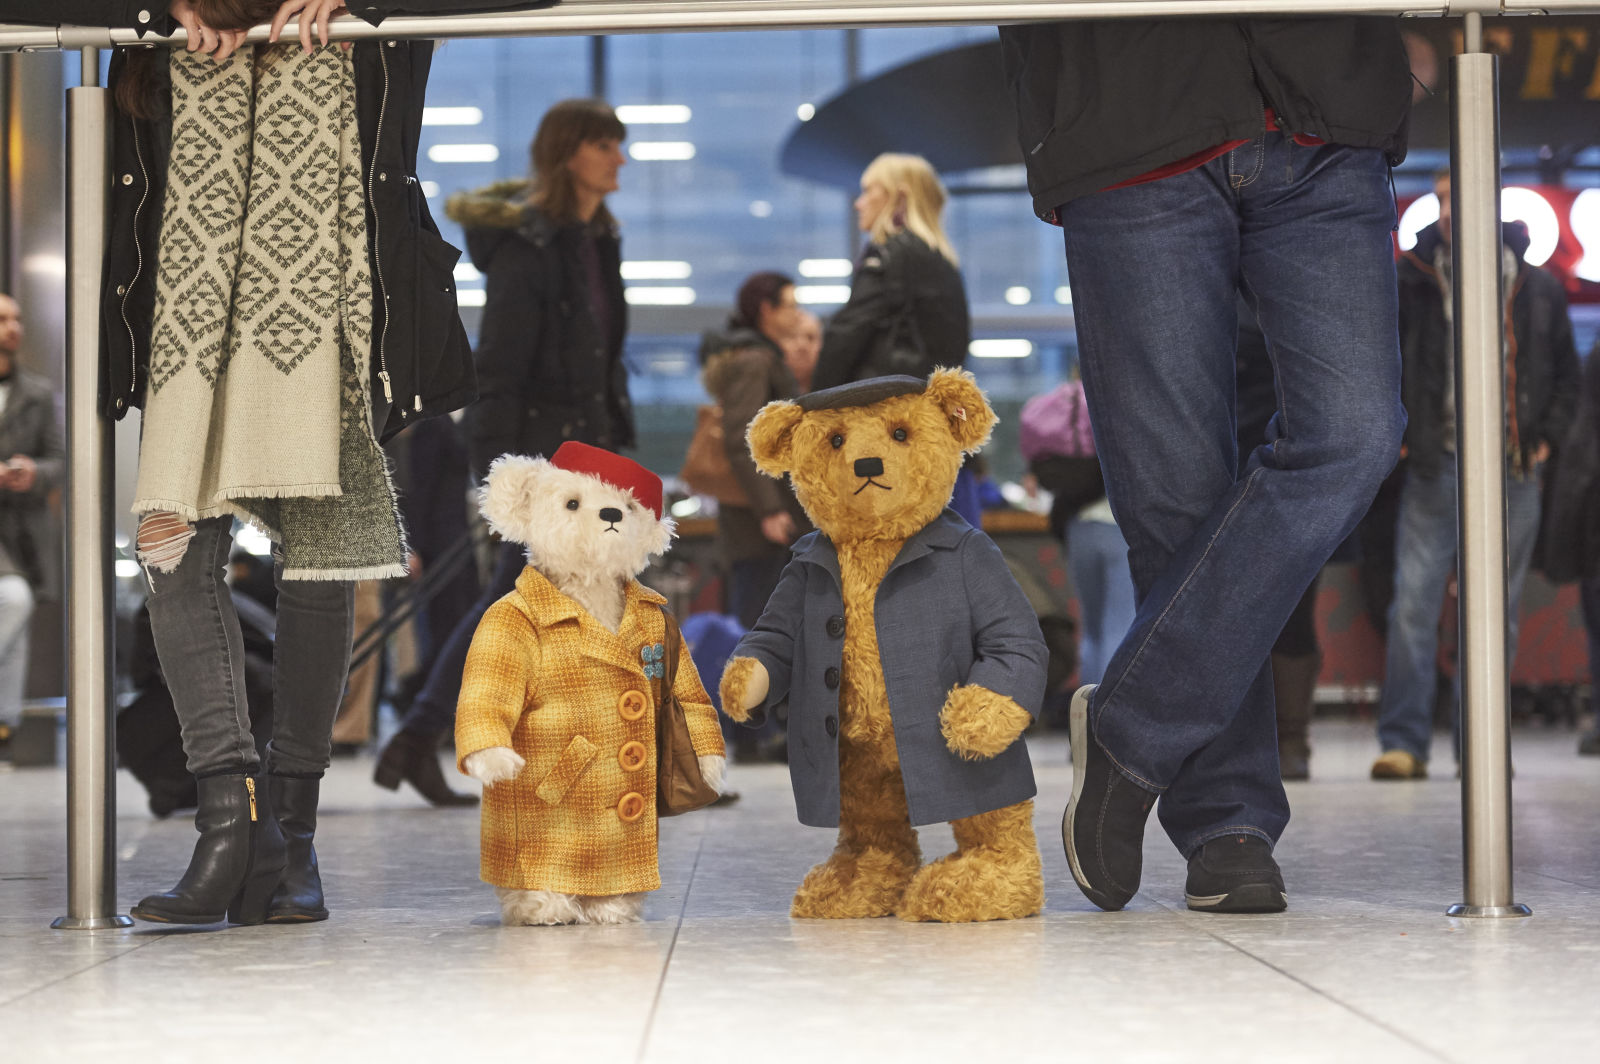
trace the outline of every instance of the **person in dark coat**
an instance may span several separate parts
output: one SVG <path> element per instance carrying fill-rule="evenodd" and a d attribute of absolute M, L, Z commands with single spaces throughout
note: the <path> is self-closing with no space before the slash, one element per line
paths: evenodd
<path fill-rule="evenodd" d="M 1547 487 L 1547 534 L 1545 571 L 1554 580 L 1579 580 L 1581 608 L 1587 633 L 1591 681 L 1591 702 L 1595 717 L 1592 729 L 1579 739 L 1578 753 L 1591 756 L 1600 755 L 1600 341 L 1587 356 L 1578 411 Z"/>
<path fill-rule="evenodd" d="M 920 157 L 893 153 L 877 156 L 862 174 L 860 194 L 854 204 L 859 228 L 870 236 L 853 279 L 849 301 L 828 321 L 811 388 L 819 390 L 876 376 L 902 374 L 926 378 L 936 366 L 958 368 L 964 363 L 971 337 L 968 305 L 956 253 L 944 232 L 942 214 L 947 195 L 931 166 Z"/>
<path fill-rule="evenodd" d="M 1392 18 L 1220 18 L 1088 20 L 1000 28 L 1002 50 L 1036 215 L 1063 228 L 1083 380 L 1109 500 L 1126 540 L 1140 607 L 1098 687 L 1079 689 L 1070 709 L 1075 784 L 1062 833 L 1074 881 L 1099 908 L 1121 909 L 1140 887 L 1145 824 L 1152 808 L 1189 867 L 1184 891 L 1190 908 L 1211 912 L 1279 911 L 1288 897 L 1271 850 L 1289 821 L 1274 737 L 1270 650 L 1311 580 L 1360 517 L 1398 455 L 1402 428 L 1393 274 L 1391 167 L 1404 157 L 1412 84 L 1400 29 Z M 1241 464 L 1235 432 L 1236 301 L 1241 294 L 1257 314 L 1279 376 L 1283 416 Z"/>
<path fill-rule="evenodd" d="M 50 382 L 21 370 L 16 363 L 23 334 L 19 305 L 10 295 L 0 294 L 0 756 L 4 755 L 20 719 L 29 661 L 29 628 L 37 599 L 59 597 L 61 591 L 60 544 L 47 503 L 48 494 L 63 482 L 64 452 L 59 405 Z"/>
<path fill-rule="evenodd" d="M 1447 582 L 1456 571 L 1458 528 L 1455 389 L 1452 321 L 1450 179 L 1444 172 L 1434 182 L 1442 213 L 1438 222 L 1420 232 L 1416 246 L 1402 255 L 1398 272 L 1400 337 L 1407 413 L 1405 477 L 1400 491 L 1394 587 L 1386 635 L 1385 673 L 1376 730 L 1381 750 L 1369 773 L 1378 780 L 1418 779 L 1427 776 L 1437 678 L 1438 620 Z M 1507 648 L 1508 661 L 1514 659 L 1519 631 L 1518 604 L 1539 535 L 1543 467 L 1571 425 L 1579 389 L 1579 367 L 1563 284 L 1551 274 L 1525 261 L 1529 235 L 1521 223 L 1505 224 L 1501 274 L 1508 303 L 1504 314 L 1507 379 Z"/>
<path fill-rule="evenodd" d="M 635 445 L 635 431 L 622 353 L 626 327 L 618 230 L 604 200 L 617 186 L 625 128 L 604 101 L 577 99 L 559 102 L 542 119 L 531 148 L 534 176 L 451 197 L 446 211 L 465 228 L 474 263 L 486 276 L 487 297 L 476 352 L 481 398 L 466 413 L 468 448 L 474 474 L 482 480 L 492 460 L 506 453 L 549 456 L 567 439 L 614 450 Z M 392 790 L 406 780 L 434 805 L 473 803 L 477 799 L 451 791 L 438 764 L 437 745 L 452 726 L 467 652 L 478 621 L 492 604 L 513 589 L 526 560 L 518 544 L 500 543 L 487 587 L 438 655 L 428 679 L 378 759 L 374 781 Z"/>

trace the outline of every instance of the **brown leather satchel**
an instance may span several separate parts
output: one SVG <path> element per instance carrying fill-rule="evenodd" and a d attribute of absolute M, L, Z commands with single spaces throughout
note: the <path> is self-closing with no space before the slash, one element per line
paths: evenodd
<path fill-rule="evenodd" d="M 674 816 L 708 806 L 719 797 L 719 792 L 706 783 L 693 748 L 684 709 L 673 691 L 682 639 L 678 624 L 672 614 L 662 607 L 666 630 L 664 645 L 664 671 L 657 681 L 661 684 L 656 723 L 657 765 L 657 815 L 661 817 Z"/>
<path fill-rule="evenodd" d="M 715 405 L 703 405 L 697 408 L 697 422 L 679 476 L 696 494 L 711 496 L 723 505 L 745 507 L 750 505 L 748 496 L 736 477 L 725 446 L 722 409 Z"/>

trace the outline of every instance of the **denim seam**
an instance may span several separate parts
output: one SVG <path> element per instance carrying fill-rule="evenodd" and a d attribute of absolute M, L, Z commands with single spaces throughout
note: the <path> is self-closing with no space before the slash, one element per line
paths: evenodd
<path fill-rule="evenodd" d="M 211 614 L 222 650 L 222 659 L 227 674 L 223 685 L 228 694 L 230 715 L 235 728 L 234 740 L 240 758 L 247 766 L 250 762 L 250 756 L 256 752 L 247 709 L 242 719 L 240 711 L 242 693 L 233 682 L 232 655 L 228 642 L 226 625 L 223 619 L 221 600 L 218 595 L 218 581 L 209 578 L 204 581 L 205 591 L 210 600 Z M 226 564 L 225 556 L 220 565 L 215 556 L 231 548 L 231 536 L 225 537 L 219 531 L 213 538 L 214 555 L 210 565 L 208 576 Z M 225 538 L 229 541 L 228 549 L 222 546 Z"/>
<path fill-rule="evenodd" d="M 1095 724 L 1098 725 L 1106 710 L 1106 704 L 1113 699 L 1130 674 L 1134 672 L 1150 642 L 1160 630 L 1165 620 L 1183 598 L 1198 571 L 1209 557 L 1218 539 L 1229 527 L 1233 516 L 1252 492 L 1262 470 L 1257 469 L 1245 481 L 1245 486 L 1209 540 L 1206 549 L 1196 561 L 1155 622 L 1126 667 L 1108 692 L 1095 715 Z M 1121 767 L 1116 758 L 1107 750 L 1107 756 Z M 1143 780 L 1138 775 L 1124 770 L 1125 774 Z M 1160 786 L 1157 791 L 1166 789 Z"/>
<path fill-rule="evenodd" d="M 1254 163 L 1252 169 L 1246 174 L 1233 172 L 1232 163 L 1235 155 L 1239 149 L 1234 149 L 1228 153 L 1229 183 L 1233 191 L 1239 191 L 1251 184 L 1258 179 L 1263 169 L 1265 152 L 1264 137 L 1253 139 L 1251 145 L 1254 149 Z"/>

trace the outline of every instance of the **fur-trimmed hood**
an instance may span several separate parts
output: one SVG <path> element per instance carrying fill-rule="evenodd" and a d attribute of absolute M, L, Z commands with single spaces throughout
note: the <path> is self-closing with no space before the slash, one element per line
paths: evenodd
<path fill-rule="evenodd" d="M 446 202 L 446 216 L 463 228 L 469 255 L 475 267 L 482 272 L 488 272 L 496 255 L 508 240 L 517 238 L 532 239 L 528 227 L 543 221 L 543 217 L 526 202 L 531 184 L 525 179 L 503 180 L 472 191 L 455 193 Z"/>

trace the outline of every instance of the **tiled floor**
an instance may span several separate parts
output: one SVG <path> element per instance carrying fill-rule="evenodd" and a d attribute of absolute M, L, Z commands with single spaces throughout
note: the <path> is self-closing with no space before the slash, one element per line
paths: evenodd
<path fill-rule="evenodd" d="M 1050 896 L 1045 916 L 1009 924 L 954 926 L 790 921 L 788 896 L 806 868 L 829 852 L 832 834 L 797 826 L 783 769 L 737 769 L 738 805 L 663 823 L 663 889 L 649 898 L 645 924 L 620 928 L 500 928 L 492 892 L 476 880 L 476 811 L 437 811 L 369 785 L 370 762 L 341 762 L 328 777 L 319 843 L 334 919 L 322 925 L 189 931 L 150 927 L 81 934 L 47 928 L 65 906 L 64 775 L 54 770 L 0 771 L 0 1059 L 128 1061 L 332 1060 L 743 1061 L 1594 1061 L 1600 1041 L 1600 759 L 1578 759 L 1572 732 L 1519 729 L 1516 738 L 1517 897 L 1535 909 L 1531 920 L 1451 921 L 1442 910 L 1460 898 L 1459 788 L 1452 778 L 1380 785 L 1364 778 L 1374 749 L 1368 725 L 1319 723 L 1313 781 L 1290 789 L 1296 817 L 1278 851 L 1292 900 L 1283 916 L 1230 917 L 1190 913 L 1182 906 L 1183 864 L 1156 829 L 1149 837 L 1144 889 L 1125 913 L 1098 913 L 1070 883 L 1056 828 L 1071 780 L 1063 741 L 1049 736 L 1032 747 L 1042 790 L 1037 815 Z M 195 837 L 187 821 L 152 822 L 136 783 L 120 779 L 119 898 L 123 906 L 174 881 Z M 923 831 L 930 856 L 949 847 L 947 829 Z"/>

